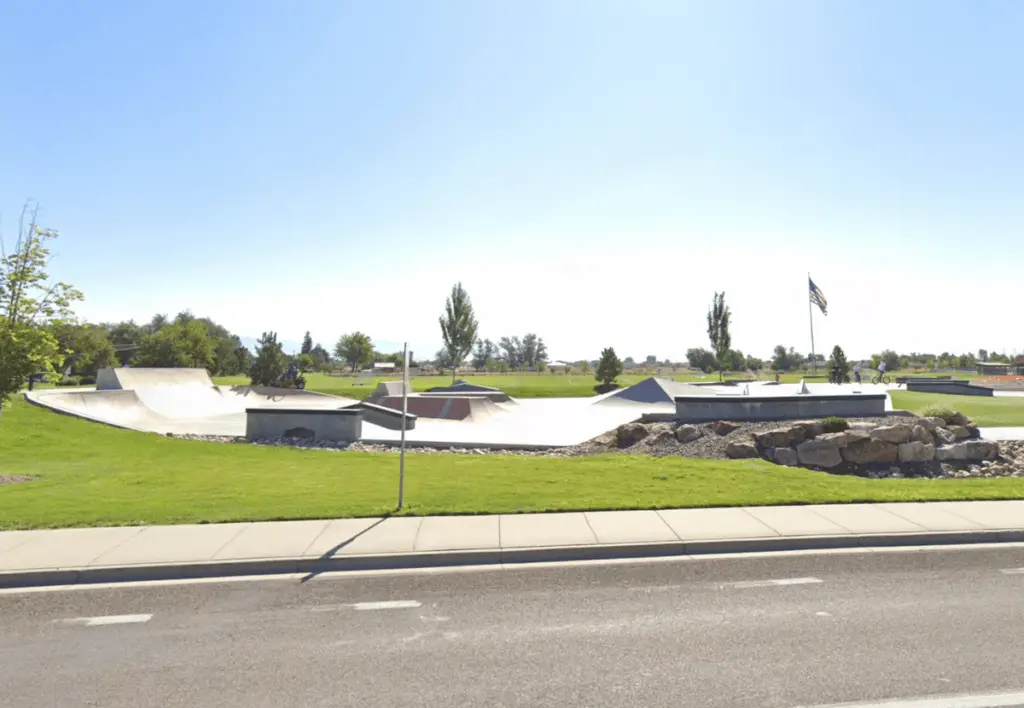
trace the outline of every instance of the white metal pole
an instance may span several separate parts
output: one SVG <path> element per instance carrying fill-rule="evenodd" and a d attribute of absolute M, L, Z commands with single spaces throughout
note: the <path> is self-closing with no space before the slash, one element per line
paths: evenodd
<path fill-rule="evenodd" d="M 812 373 L 816 376 L 816 359 L 813 326 L 813 304 L 810 297 L 810 293 L 808 288 L 808 297 L 809 313 L 810 327 L 811 347 L 812 369 Z M 808 286 L 811 281 L 809 273 L 808 274 Z"/>
<path fill-rule="evenodd" d="M 403 347 L 402 411 L 401 422 L 400 463 L 400 473 L 397 510 L 402 510 L 404 499 L 404 478 L 406 435 L 407 399 L 409 380 L 409 365 L 408 346 L 406 342 Z"/>

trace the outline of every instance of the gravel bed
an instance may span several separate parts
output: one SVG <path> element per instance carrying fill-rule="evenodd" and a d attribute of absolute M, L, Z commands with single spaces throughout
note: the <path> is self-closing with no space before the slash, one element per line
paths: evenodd
<path fill-rule="evenodd" d="M 21 482 L 27 482 L 35 480 L 35 477 L 19 475 L 0 475 L 0 485 L 20 483 Z"/>

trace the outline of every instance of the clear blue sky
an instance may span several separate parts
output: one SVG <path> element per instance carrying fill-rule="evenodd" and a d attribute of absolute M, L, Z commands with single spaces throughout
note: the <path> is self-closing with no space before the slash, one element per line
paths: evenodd
<path fill-rule="evenodd" d="M 809 350 L 806 274 L 809 270 L 830 301 L 829 318 L 817 317 L 819 352 L 839 343 L 856 356 L 888 346 L 903 350 L 1022 349 L 1024 142 L 1024 2 L 826 2 L 540 1 L 496 2 L 203 1 L 104 3 L 40 2 L 3 4 L 0 52 L 0 204 L 7 239 L 24 198 L 41 201 L 45 225 L 61 230 L 55 273 L 85 290 L 82 316 L 103 321 L 191 309 L 248 336 L 269 328 L 297 340 L 306 328 L 326 344 L 353 328 L 432 351 L 441 343 L 436 320 L 452 282 L 462 280 L 475 302 L 484 337 L 537 331 L 557 358 L 594 357 L 611 344 L 624 356 L 681 357 L 690 346 L 706 346 L 703 317 L 714 290 L 725 290 L 733 311 L 733 345 L 763 356 L 778 342 Z"/>

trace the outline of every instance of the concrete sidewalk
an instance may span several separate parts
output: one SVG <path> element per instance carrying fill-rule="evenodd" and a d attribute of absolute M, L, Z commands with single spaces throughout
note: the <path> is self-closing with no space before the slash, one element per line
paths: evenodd
<path fill-rule="evenodd" d="M 98 528 L 0 532 L 0 587 L 270 574 L 572 560 L 648 557 L 716 553 L 856 547 L 1024 541 L 1024 500 L 758 507 L 437 517 L 400 517 L 196 525 Z"/>

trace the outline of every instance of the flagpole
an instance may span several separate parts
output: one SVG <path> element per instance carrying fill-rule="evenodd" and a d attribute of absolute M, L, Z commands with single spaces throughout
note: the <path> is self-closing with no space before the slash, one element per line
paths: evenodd
<path fill-rule="evenodd" d="M 812 369 L 812 374 L 816 375 L 816 360 L 814 339 L 813 320 L 813 303 L 810 297 L 810 291 L 808 294 L 809 317 L 810 325 L 811 349 Z M 809 272 L 808 273 L 808 284 L 810 284 L 811 280 Z"/>
<path fill-rule="evenodd" d="M 409 374 L 409 365 L 408 346 L 405 342 L 403 351 L 402 405 L 400 454 L 400 472 L 398 496 L 397 510 L 399 511 L 403 508 L 404 494 L 404 474 L 406 439 L 407 399 L 407 394 Z"/>

